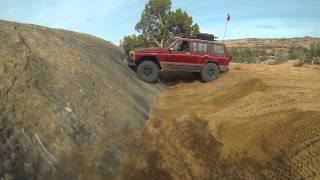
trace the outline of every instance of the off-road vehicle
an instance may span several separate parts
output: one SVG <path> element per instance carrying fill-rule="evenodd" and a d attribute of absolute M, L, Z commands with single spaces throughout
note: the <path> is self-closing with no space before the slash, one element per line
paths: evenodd
<path fill-rule="evenodd" d="M 172 39 L 167 42 L 164 48 L 150 48 L 137 50 L 128 55 L 128 66 L 137 66 L 137 74 L 139 78 L 147 82 L 154 82 L 157 78 L 161 70 L 166 69 L 181 70 L 193 72 L 196 74 L 200 74 L 203 81 L 208 82 L 215 80 L 219 77 L 220 72 L 224 72 L 228 71 L 230 58 L 229 58 L 226 46 L 222 43 L 217 43 L 214 36 L 197 36 L 195 37 L 177 37 Z"/>

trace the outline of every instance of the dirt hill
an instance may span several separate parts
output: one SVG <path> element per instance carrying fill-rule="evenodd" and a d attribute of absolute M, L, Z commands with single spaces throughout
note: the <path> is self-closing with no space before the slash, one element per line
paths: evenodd
<path fill-rule="evenodd" d="M 183 82 L 173 85 L 162 95 L 159 106 L 154 110 L 145 130 L 141 133 L 136 135 L 127 153 L 130 158 L 125 162 L 124 174 L 127 179 L 168 179 L 187 180 L 198 179 L 202 180 L 221 179 L 320 179 L 320 70 L 319 66 L 299 67 L 294 67 L 292 62 L 279 65 L 253 64 L 232 64 L 230 72 L 223 74 L 216 82 L 204 84 L 195 79 L 190 82 L 190 76 Z M 181 79 L 178 75 L 175 79 Z"/>
<path fill-rule="evenodd" d="M 156 103 L 160 89 L 159 85 L 149 85 L 140 81 L 122 62 L 123 58 L 121 50 L 113 44 L 89 35 L 62 30 L 52 29 L 39 26 L 0 21 L 0 180 L 23 179 L 100 179 L 110 178 L 118 171 L 121 151 L 123 145 L 121 141 L 137 130 L 141 129 L 148 118 L 149 110 Z"/>

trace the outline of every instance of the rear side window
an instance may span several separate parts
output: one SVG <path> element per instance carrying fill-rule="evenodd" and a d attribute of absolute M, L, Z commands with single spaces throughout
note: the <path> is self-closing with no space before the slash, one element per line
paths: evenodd
<path fill-rule="evenodd" d="M 207 53 L 208 51 L 208 45 L 204 43 L 194 42 L 192 44 L 192 50 L 193 52 L 202 53 Z"/>
<path fill-rule="evenodd" d="M 224 46 L 220 45 L 214 44 L 212 50 L 211 50 L 213 54 L 223 56 L 225 55 L 224 48 Z"/>

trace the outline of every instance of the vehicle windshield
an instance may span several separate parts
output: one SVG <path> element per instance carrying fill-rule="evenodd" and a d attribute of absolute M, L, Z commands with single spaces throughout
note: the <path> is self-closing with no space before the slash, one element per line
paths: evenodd
<path fill-rule="evenodd" d="M 164 45 L 165 46 L 163 47 L 168 49 L 172 43 L 177 39 L 173 38 L 169 38 Z"/>

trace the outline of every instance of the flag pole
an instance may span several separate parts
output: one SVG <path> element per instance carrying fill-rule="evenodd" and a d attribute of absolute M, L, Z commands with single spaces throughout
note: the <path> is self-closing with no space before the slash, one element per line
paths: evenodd
<path fill-rule="evenodd" d="M 231 17 L 230 19 L 230 14 L 228 13 L 225 26 L 224 34 L 223 38 L 223 42 L 224 42 L 227 28 L 228 22 L 229 20 L 230 22 Z"/>
<path fill-rule="evenodd" d="M 224 32 L 223 41 L 224 42 L 227 28 L 228 21 L 226 21 L 225 28 Z"/>

